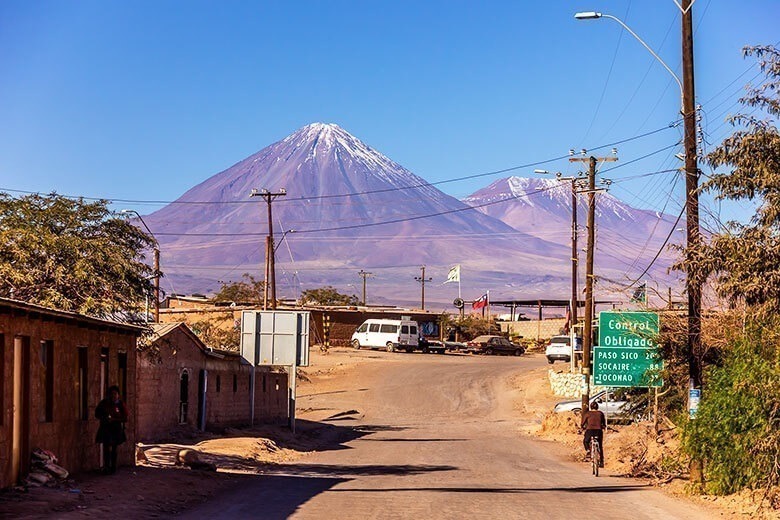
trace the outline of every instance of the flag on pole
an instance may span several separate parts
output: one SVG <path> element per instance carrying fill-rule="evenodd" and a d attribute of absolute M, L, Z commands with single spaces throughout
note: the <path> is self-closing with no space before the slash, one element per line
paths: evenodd
<path fill-rule="evenodd" d="M 456 265 L 449 270 L 446 281 L 442 283 L 460 282 L 460 265 Z"/>
<path fill-rule="evenodd" d="M 647 284 L 648 283 L 644 282 L 638 286 L 635 290 L 630 300 L 632 304 L 633 303 L 638 303 L 647 304 L 647 294 L 646 292 L 647 288 Z"/>
<path fill-rule="evenodd" d="M 570 332 L 571 328 L 571 313 L 570 308 L 567 307 L 566 310 L 565 317 L 564 332 L 567 336 Z"/>
<path fill-rule="evenodd" d="M 486 293 L 472 303 L 472 309 L 477 310 L 487 306 L 488 301 L 488 297 L 487 293 Z"/>

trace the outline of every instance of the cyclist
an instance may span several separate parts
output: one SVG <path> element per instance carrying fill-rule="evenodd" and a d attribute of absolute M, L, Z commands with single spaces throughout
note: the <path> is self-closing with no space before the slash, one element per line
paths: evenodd
<path fill-rule="evenodd" d="M 606 420 L 603 412 L 599 411 L 598 403 L 594 401 L 590 406 L 590 410 L 585 412 L 582 418 L 581 427 L 585 430 L 583 443 L 586 453 L 586 460 L 588 456 L 589 458 L 591 439 L 595 437 L 599 442 L 599 467 L 604 467 L 603 442 L 603 431 L 606 427 Z"/>

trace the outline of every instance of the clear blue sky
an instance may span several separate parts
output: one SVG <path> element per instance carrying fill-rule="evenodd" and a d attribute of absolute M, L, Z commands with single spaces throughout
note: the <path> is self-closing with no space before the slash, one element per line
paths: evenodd
<path fill-rule="evenodd" d="M 174 200 L 190 187 L 308 123 L 318 121 L 336 123 L 427 180 L 433 182 L 560 156 L 571 148 L 593 147 L 660 128 L 677 118 L 680 93 L 668 75 L 639 44 L 611 20 L 575 21 L 575 11 L 596 10 L 623 18 L 673 69 L 680 70 L 680 13 L 672 0 L 517 2 L 363 2 L 63 1 L 3 1 L 0 6 L 0 188 L 116 198 Z M 741 88 L 758 70 L 740 56 L 742 45 L 780 42 L 780 1 L 695 0 L 694 9 L 697 96 L 704 109 L 703 127 L 714 145 L 730 130 L 722 120 L 735 110 Z M 673 173 L 616 184 L 613 193 L 631 204 L 677 213 L 682 195 L 681 182 L 669 202 Z M 622 164 L 675 143 L 682 132 L 674 128 L 618 147 Z M 609 173 L 615 179 L 678 166 L 671 149 Z M 439 186 L 446 192 L 460 198 L 488 184 L 498 176 Z M 570 171 L 567 160 L 547 165 L 548 169 Z M 134 205 L 143 214 L 158 207 Z M 531 176 L 533 166 L 513 173 Z"/>

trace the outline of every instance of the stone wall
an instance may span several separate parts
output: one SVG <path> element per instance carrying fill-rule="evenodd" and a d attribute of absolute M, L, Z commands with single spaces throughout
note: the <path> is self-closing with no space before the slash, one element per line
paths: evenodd
<path fill-rule="evenodd" d="M 568 371 L 557 371 L 552 368 L 548 370 L 548 377 L 552 392 L 557 396 L 577 398 L 581 396 L 582 375 L 579 373 L 572 373 Z M 590 389 L 591 396 L 605 388 L 591 384 Z"/>

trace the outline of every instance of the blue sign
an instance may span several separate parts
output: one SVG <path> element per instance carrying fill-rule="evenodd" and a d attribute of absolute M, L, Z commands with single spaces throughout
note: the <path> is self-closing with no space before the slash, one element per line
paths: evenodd
<path fill-rule="evenodd" d="M 691 419 L 695 418 L 697 413 L 700 400 L 701 396 L 701 389 L 690 389 L 689 392 L 688 409 L 689 407 L 689 415 Z"/>

